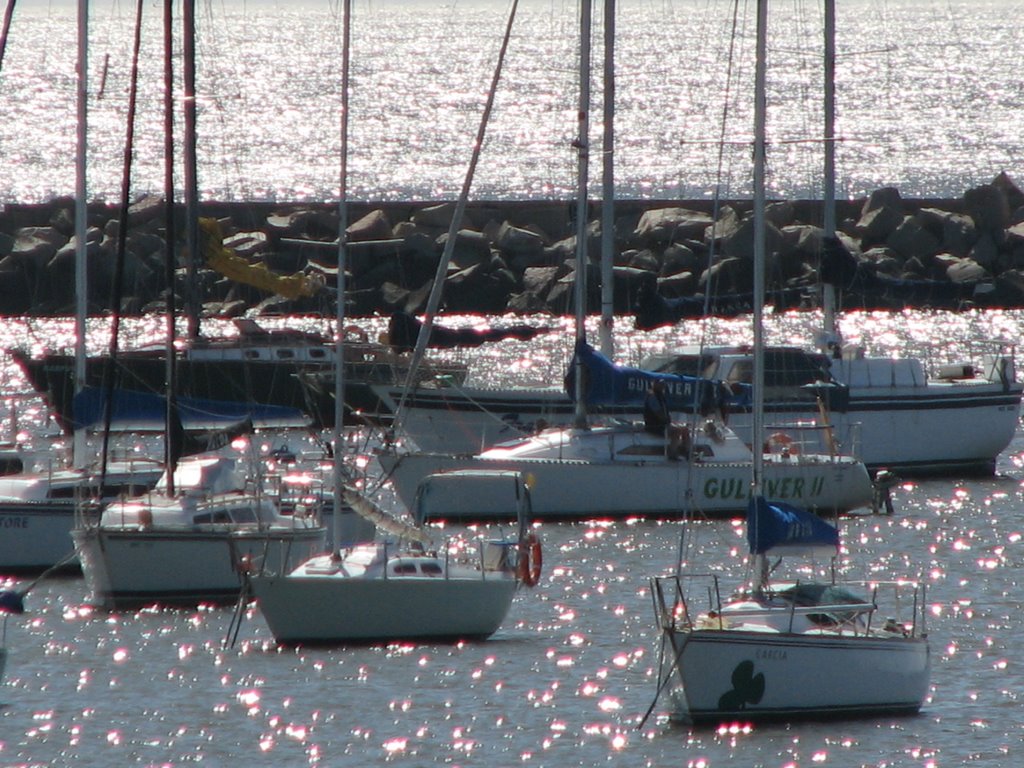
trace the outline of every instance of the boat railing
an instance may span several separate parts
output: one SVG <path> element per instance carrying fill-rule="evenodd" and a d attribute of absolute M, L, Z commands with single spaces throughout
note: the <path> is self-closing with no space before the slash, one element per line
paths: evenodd
<path fill-rule="evenodd" d="M 876 615 L 886 616 L 880 631 L 912 637 L 927 637 L 926 617 L 925 584 L 911 581 L 844 581 L 836 586 L 864 589 L 871 596 L 866 599 L 801 604 L 793 592 L 777 589 L 767 593 L 776 601 L 774 605 L 725 607 L 718 576 L 712 573 L 694 573 L 655 577 L 651 581 L 655 614 L 659 629 L 688 631 L 699 628 L 725 629 L 732 620 L 778 614 L 784 600 L 789 618 L 788 631 L 793 631 L 795 617 L 819 617 L 823 627 L 839 633 L 868 634 L 879 629 L 871 626 Z M 730 600 L 743 596 L 731 595 Z"/>
<path fill-rule="evenodd" d="M 766 438 L 763 445 L 765 453 L 795 458 L 808 455 L 836 457 L 843 456 L 860 456 L 861 438 L 860 423 L 849 424 L 840 434 L 831 424 L 798 420 L 791 422 L 778 422 L 765 426 Z"/>
<path fill-rule="evenodd" d="M 715 606 L 721 607 L 722 603 L 718 575 L 710 573 L 696 573 L 654 577 L 651 579 L 652 597 L 657 624 L 663 630 L 682 628 L 691 629 L 696 626 L 695 612 L 691 610 L 691 602 L 686 584 L 699 581 L 705 582 L 707 610 L 713 610 Z"/>
<path fill-rule="evenodd" d="M 878 612 L 886 616 L 886 623 L 895 622 L 911 636 L 927 637 L 927 585 L 923 582 L 911 580 L 891 580 L 887 581 L 867 580 L 849 580 L 843 582 L 843 586 L 848 586 L 872 591 L 872 599 L 878 607 Z M 901 620 L 902 615 L 910 618 L 905 622 Z"/>
<path fill-rule="evenodd" d="M 951 344 L 947 338 L 939 342 L 925 342 L 909 345 L 902 355 L 904 360 L 919 359 L 924 367 L 920 370 L 929 378 L 939 380 L 953 380 L 980 379 L 1007 385 L 1016 381 L 1016 342 L 1003 339 L 967 339 Z M 843 353 L 847 358 L 855 360 L 865 357 L 864 347 L 854 347 Z M 913 383 L 922 387 L 926 382 L 921 380 Z"/>

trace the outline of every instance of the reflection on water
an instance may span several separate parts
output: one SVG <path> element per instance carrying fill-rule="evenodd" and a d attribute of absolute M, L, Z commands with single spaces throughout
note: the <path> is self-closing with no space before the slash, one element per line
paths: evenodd
<path fill-rule="evenodd" d="M 1022 109 L 1012 23 L 1016 6 L 1007 0 L 949 0 L 941 5 L 905 0 L 850 0 L 837 4 L 837 182 L 839 199 L 859 197 L 888 184 L 910 197 L 956 197 L 1002 172 L 1020 173 Z M 220 200 L 336 200 L 338 184 L 341 36 L 340 3 L 315 0 L 288 3 L 231 0 L 203 4 L 197 21 L 199 182 L 202 198 Z M 623 199 L 708 199 L 716 188 L 727 198 L 750 198 L 753 96 L 753 6 L 743 7 L 735 41 L 732 6 L 688 0 L 654 3 L 624 1 L 617 4 L 615 150 L 617 196 Z M 349 183 L 353 200 L 454 200 L 460 189 L 506 22 L 509 3 L 483 0 L 450 4 L 400 1 L 360 4 L 354 12 Z M 571 199 L 575 174 L 577 5 L 524 0 L 519 10 L 472 193 L 482 199 Z M 25 0 L 15 17 L 3 66 L 4 117 L 0 140 L 5 160 L 0 202 L 38 202 L 73 193 L 75 133 L 75 4 L 67 0 Z M 771 5 L 768 84 L 769 194 L 781 198 L 822 198 L 822 12 L 811 3 L 775 1 Z M 119 199 L 134 16 L 118 4 L 94 3 L 90 18 L 89 194 L 112 202 Z M 163 189 L 162 66 L 161 15 L 148 8 L 143 17 L 133 188 L 137 194 Z M 592 162 L 601 149 L 601 13 L 595 13 Z M 600 195 L 600 176 L 593 173 L 591 197 Z"/>
<path fill-rule="evenodd" d="M 49 579 L 28 595 L 28 613 L 9 622 L 7 682 L 0 690 L 0 763 L 7 765 L 167 765 L 240 761 L 253 766 L 308 765 L 621 766 L 810 765 L 1010 765 L 1023 748 L 1019 712 L 1024 680 L 1016 650 L 1023 628 L 1018 599 L 1024 554 L 1024 492 L 1021 487 L 1024 440 L 1019 436 L 999 461 L 999 476 L 986 480 L 950 478 L 903 482 L 894 489 L 896 515 L 852 517 L 842 520 L 843 562 L 856 574 L 881 578 L 922 575 L 926 580 L 933 659 L 932 693 L 919 717 L 694 731 L 667 723 L 663 704 L 641 730 L 636 727 L 653 698 L 657 657 L 647 576 L 671 571 L 679 548 L 680 524 L 667 522 L 544 524 L 545 572 L 538 588 L 518 594 L 505 625 L 489 642 L 449 645 L 397 644 L 337 649 L 278 649 L 256 610 L 249 613 L 236 648 L 221 650 L 230 611 L 209 609 L 108 614 L 88 608 L 81 578 Z M 919 342 L 930 341 L 938 322 L 947 338 L 1019 337 L 1023 314 L 907 315 L 848 315 L 844 332 L 878 352 L 909 354 Z M 569 345 L 556 333 L 530 344 L 509 340 L 474 351 L 475 374 L 487 380 L 511 371 L 512 378 L 561 378 Z M 723 520 L 691 525 L 687 550 L 693 568 L 714 571 L 729 585 L 745 579 L 743 527 Z M 619 339 L 624 361 L 666 344 L 747 338 L 741 318 L 639 335 L 620 325 Z M 30 337 L 52 346 L 67 343 L 67 325 L 60 321 L 22 320 L 3 327 L 0 347 Z M 773 316 L 769 335 L 776 341 L 801 341 L 815 325 L 811 315 Z M 18 373 L 10 373 L 3 392 L 25 386 Z"/>

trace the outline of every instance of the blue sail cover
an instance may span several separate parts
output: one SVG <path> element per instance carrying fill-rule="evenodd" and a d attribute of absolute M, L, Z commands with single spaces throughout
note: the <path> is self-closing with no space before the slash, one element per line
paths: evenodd
<path fill-rule="evenodd" d="M 584 370 L 584 397 L 586 406 L 642 404 L 653 382 L 659 380 L 664 381 L 668 406 L 672 411 L 697 412 L 710 412 L 715 410 L 748 408 L 751 403 L 751 386 L 744 384 L 726 384 L 722 381 L 678 374 L 657 373 L 615 364 L 584 341 L 579 341 L 576 347 L 575 358 L 581 362 Z M 565 379 L 565 386 L 569 397 L 575 399 L 575 360 Z"/>
<path fill-rule="evenodd" d="M 177 401 L 181 421 L 186 429 L 204 429 L 220 427 L 248 418 L 255 426 L 304 426 L 309 420 L 300 410 L 283 406 L 237 401 L 223 401 L 199 398 L 179 397 Z M 166 422 L 166 399 L 158 394 L 134 390 L 115 389 L 113 393 L 111 419 L 113 428 L 127 431 L 162 429 Z M 73 409 L 75 424 L 81 428 L 102 427 L 104 392 L 99 387 L 85 387 L 73 399 Z"/>
<path fill-rule="evenodd" d="M 839 533 L 835 527 L 814 514 L 784 502 L 768 501 L 762 496 L 750 498 L 747 516 L 747 537 L 751 554 L 774 554 L 778 555 L 795 554 L 832 556 L 837 553 L 839 546 Z"/>

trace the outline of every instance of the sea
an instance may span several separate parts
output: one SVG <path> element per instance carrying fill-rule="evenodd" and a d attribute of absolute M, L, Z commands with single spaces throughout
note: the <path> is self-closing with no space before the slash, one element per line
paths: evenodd
<path fill-rule="evenodd" d="M 698 730 L 669 722 L 667 701 L 656 700 L 658 648 L 649 578 L 674 572 L 685 531 L 689 569 L 718 574 L 725 585 L 738 585 L 749 577 L 740 522 L 587 521 L 540 525 L 544 564 L 539 585 L 519 592 L 501 629 L 488 641 L 461 643 L 399 642 L 340 648 L 278 648 L 256 607 L 249 606 L 235 646 L 224 646 L 232 616 L 231 608 L 161 609 L 109 613 L 92 607 L 80 576 L 49 577 L 30 588 L 26 613 L 6 621 L 7 671 L 0 693 L 0 766 L 218 765 L 285 766 L 683 766 L 687 768 L 718 766 L 1011 766 L 1024 757 L 1021 578 L 1024 561 L 1024 432 L 1019 432 L 990 478 L 902 479 L 893 490 L 893 515 L 862 513 L 842 517 L 840 569 L 854 579 L 921 579 L 927 586 L 926 602 L 933 671 L 927 700 L 919 716 L 760 726 L 740 722 Z M 847 313 L 840 326 L 850 343 L 863 343 L 871 354 L 957 356 L 984 340 L 1015 341 L 1024 330 L 1022 311 Z M 530 318 L 551 328 L 531 341 L 505 340 L 456 356 L 471 364 L 474 383 L 555 383 L 568 361 L 570 320 Z M 617 357 L 626 363 L 678 343 L 750 341 L 749 318 L 695 322 L 640 334 L 625 317 L 616 326 Z M 0 428 L 43 447 L 56 438 L 45 409 L 8 358 L 3 366 Z M 0 349 L 31 339 L 63 346 L 72 338 L 69 320 L 19 318 L 0 322 Z M 816 312 L 789 312 L 767 317 L 769 342 L 800 343 L 811 337 L 822 320 Z M 349 460 L 374 477 L 373 433 L 349 434 Z M 304 435 L 269 432 L 250 438 L 260 454 L 286 445 L 301 453 Z M 159 337 L 159 323 L 130 321 L 127 335 L 140 340 Z M 268 319 L 269 324 L 328 329 L 328 321 L 313 318 Z M 469 325 L 520 321 L 510 317 L 453 317 L 444 322 Z M 438 535 L 492 536 L 496 529 L 451 526 Z M 110 324 L 96 319 L 89 328 L 92 345 L 107 334 Z M 377 497 L 386 509 L 403 513 L 387 485 Z M 29 582 L 0 576 L 0 588 L 24 588 Z M 384 320 L 359 320 L 370 334 L 383 329 Z"/>
<path fill-rule="evenodd" d="M 31 586 L 26 612 L 3 625 L 9 657 L 0 695 L 0 766 L 418 766 L 885 767 L 1013 766 L 1024 761 L 1021 568 L 1024 562 L 1024 433 L 1019 431 L 990 478 L 903 479 L 893 490 L 893 515 L 855 514 L 841 520 L 842 565 L 854 578 L 921 578 L 926 584 L 933 672 L 929 696 L 919 716 L 695 730 L 668 722 L 666 701 L 656 700 L 658 648 L 648 577 L 673 572 L 685 526 L 672 520 L 543 524 L 544 572 L 536 588 L 519 592 L 503 627 L 486 643 L 398 643 L 330 649 L 276 647 L 257 609 L 248 609 L 236 646 L 224 647 L 232 611 L 209 606 L 110 613 L 92 608 L 81 577 L 51 577 Z M 1004 172 L 1020 175 L 1024 110 L 1016 30 L 1019 4 L 1005 1 L 846 0 L 838 4 L 838 191 L 851 198 L 891 184 L 908 197 L 952 198 Z M 198 3 L 199 187 L 204 200 L 330 201 L 339 195 L 340 3 L 223 1 Z M 749 195 L 753 4 L 684 0 L 620 1 L 616 22 L 615 191 L 621 198 L 696 199 Z M 507 3 L 358 0 L 354 3 L 349 195 L 361 200 L 450 200 L 459 195 L 510 8 Z M 470 197 L 481 199 L 570 199 L 575 192 L 579 8 L 559 0 L 522 0 Z M 0 204 L 41 203 L 74 191 L 76 27 L 74 5 L 66 0 L 22 0 L 15 9 L 0 78 Z M 779 1 L 770 5 L 769 187 L 774 196 L 821 197 L 821 11 L 816 3 Z M 120 197 L 135 5 L 116 1 L 89 3 L 89 196 L 110 202 Z M 844 337 L 873 353 L 956 361 L 986 340 L 1018 341 L 1024 329 L 1024 312 L 995 310 L 953 313 L 920 310 L 897 313 L 848 312 L 840 319 Z M 163 189 L 161 5 L 143 0 L 138 107 L 130 191 L 133 197 Z M 527 343 L 510 339 L 460 354 L 476 383 L 552 384 L 561 380 L 571 345 L 568 319 L 534 317 L 552 330 Z M 750 341 L 749 318 L 717 319 L 640 333 L 621 317 L 616 324 L 616 359 L 635 364 L 643 354 L 683 343 Z M 7 355 L 0 355 L 0 431 L 56 453 L 63 448 L 45 409 Z M 741 524 L 718 520 L 687 525 L 689 566 L 737 584 L 747 577 Z M 0 347 L 68 348 L 74 338 L 70 319 L 0 319 Z M 822 321 L 813 311 L 768 316 L 769 342 L 807 344 Z M 601 158 L 602 10 L 595 8 L 592 159 Z M 159 319 L 126 322 L 127 343 L 159 339 Z M 372 434 L 351 439 L 358 463 L 372 468 Z M 304 317 L 265 322 L 329 331 L 329 320 Z M 104 348 L 110 321 L 90 321 L 89 348 Z M 261 451 L 303 437 L 265 433 L 252 438 Z M 456 317 L 444 322 L 495 325 L 512 318 Z M 29 582 L 2 576 L 0 588 L 26 587 Z M 370 334 L 383 330 L 383 320 L 361 319 Z M 600 194 L 600 173 L 593 172 L 591 194 Z M 180 34 L 171 59 L 180 70 Z"/>
<path fill-rule="evenodd" d="M 1008 0 L 844 0 L 836 4 L 836 184 L 839 197 L 859 197 L 881 186 L 895 186 L 908 197 L 953 198 L 1001 173 L 1022 176 L 1024 99 L 1014 23 L 1020 4 Z M 591 196 L 601 194 L 603 157 L 612 149 L 615 194 L 622 199 L 700 199 L 750 196 L 754 3 L 716 0 L 618 0 L 614 28 L 614 139 L 604 147 L 605 9 L 594 4 L 589 148 Z M 196 7 L 198 184 L 201 198 L 217 200 L 335 200 L 340 186 L 342 2 L 335 0 L 198 0 Z M 353 0 L 347 189 L 352 200 L 451 200 L 461 192 L 512 7 L 506 0 Z M 564 0 L 520 0 L 469 196 L 478 199 L 567 199 L 575 195 L 580 72 L 578 5 Z M 74 0 L 18 0 L 0 73 L 0 203 L 38 202 L 73 193 L 75 186 L 77 28 Z M 163 3 L 92 0 L 87 3 L 88 195 L 112 202 L 121 198 L 137 7 L 141 16 L 130 196 L 164 190 Z M 824 31 L 821 4 L 795 0 L 769 2 L 767 124 L 769 193 L 782 197 L 822 197 Z M 174 4 L 174 133 L 180 149 L 182 126 L 180 4 Z M 175 178 L 181 188 L 180 156 Z"/>

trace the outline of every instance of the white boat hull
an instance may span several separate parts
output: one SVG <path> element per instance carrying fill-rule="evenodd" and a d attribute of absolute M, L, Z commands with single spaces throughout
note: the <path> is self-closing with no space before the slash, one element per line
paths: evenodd
<path fill-rule="evenodd" d="M 913 714 L 919 711 L 928 692 L 931 659 L 926 639 L 916 638 L 793 634 L 730 630 L 695 630 L 671 633 L 679 661 L 672 691 L 673 719 L 696 724 L 717 724 L 725 722 Z"/>
<path fill-rule="evenodd" d="M 237 565 L 245 555 L 255 564 L 275 568 L 291 568 L 326 549 L 326 531 L 323 527 L 225 532 L 208 532 L 184 530 L 125 530 L 92 527 L 74 530 L 73 536 L 79 551 L 86 580 L 94 603 L 111 609 L 129 608 L 147 604 L 194 605 L 200 603 L 229 603 L 237 600 L 243 581 Z"/>
<path fill-rule="evenodd" d="M 403 503 L 413 504 L 418 483 L 430 474 L 459 469 L 513 470 L 522 473 L 531 490 L 532 518 L 549 520 L 606 517 L 660 516 L 675 517 L 690 513 L 718 517 L 731 517 L 745 514 L 749 497 L 751 462 L 621 461 L 554 460 L 521 458 L 505 459 L 421 453 L 401 455 L 383 454 L 379 458 Z M 765 495 L 772 500 L 788 501 L 810 509 L 845 511 L 871 504 L 872 486 L 863 464 L 843 457 L 819 463 L 782 460 L 769 462 L 765 469 Z M 476 520 L 507 519 L 508 511 L 462 504 L 452 506 L 461 512 L 446 519 Z"/>
<path fill-rule="evenodd" d="M 843 451 L 856 453 L 871 470 L 889 469 L 907 474 L 928 474 L 953 471 L 993 473 L 997 457 L 1010 444 L 1018 424 L 1022 387 L 1017 381 L 1004 384 L 980 380 L 971 382 L 939 382 L 916 386 L 851 386 L 847 410 L 830 412 L 829 418 Z M 402 421 L 403 429 L 423 452 L 475 453 L 497 443 L 535 432 L 539 425 L 564 426 L 573 422 L 574 406 L 562 390 L 522 389 L 491 390 L 465 388 L 451 389 L 419 388 L 409 395 Z M 765 403 L 767 424 L 800 420 L 818 421 L 820 415 L 814 402 Z M 750 440 L 750 413 L 731 413 L 729 424 L 743 440 Z M 613 409 L 611 415 L 635 420 L 641 417 L 640 405 Z M 399 389 L 379 387 L 376 394 L 391 407 L 398 401 Z"/>
<path fill-rule="evenodd" d="M 492 574 L 466 578 L 338 578 L 315 576 L 256 576 L 252 578 L 252 591 L 277 642 L 315 644 L 402 639 L 482 639 L 490 636 L 498 629 L 508 612 L 516 589 L 515 579 Z"/>
<path fill-rule="evenodd" d="M 66 560 L 68 567 L 77 567 L 78 558 L 66 559 L 74 554 L 74 544 L 70 535 L 75 521 L 74 503 L 70 502 L 64 504 L 0 502 L 0 565 L 6 571 L 11 572 L 44 570 Z"/>

